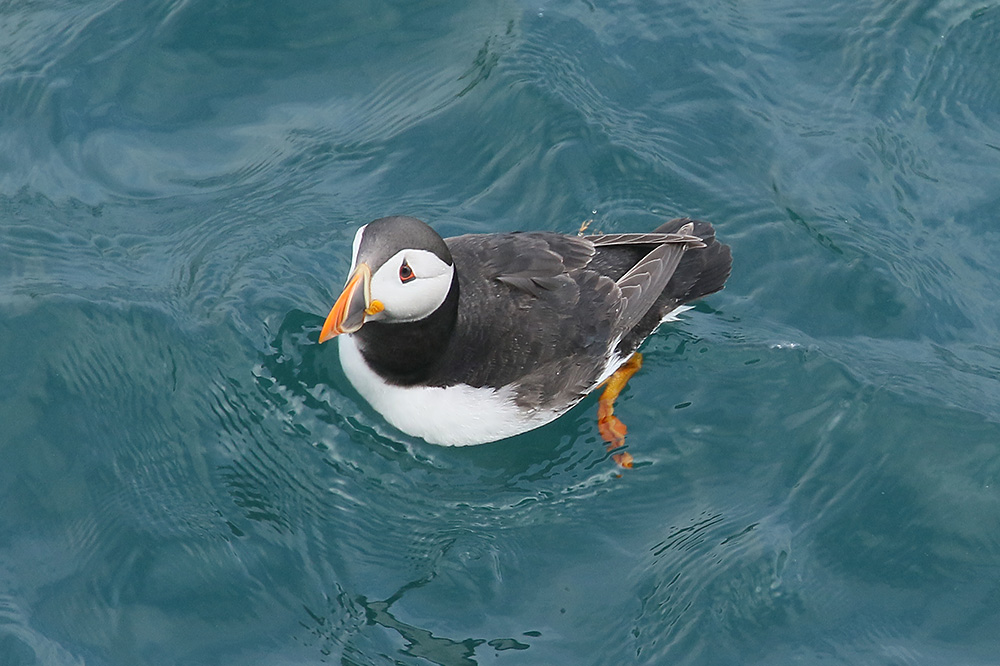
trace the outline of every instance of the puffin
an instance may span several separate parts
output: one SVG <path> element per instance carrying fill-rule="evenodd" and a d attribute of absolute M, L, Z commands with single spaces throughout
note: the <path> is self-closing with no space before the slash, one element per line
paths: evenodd
<path fill-rule="evenodd" d="M 610 450 L 623 447 L 625 427 L 613 414 L 614 400 L 642 361 L 637 349 L 663 322 L 673 319 L 689 302 L 723 289 L 731 270 L 731 248 L 717 241 L 711 223 L 684 218 L 669 221 L 650 232 L 586 235 L 538 231 L 461 235 L 443 239 L 431 226 L 411 216 L 380 217 L 360 228 L 354 237 L 349 275 L 319 334 L 319 344 L 337 337 L 342 371 L 360 395 L 396 429 L 436 445 L 469 446 L 510 438 L 553 421 L 601 386 L 605 386 L 598 408 L 598 427 Z M 624 453 L 615 459 L 624 466 L 631 465 L 631 457 Z"/>

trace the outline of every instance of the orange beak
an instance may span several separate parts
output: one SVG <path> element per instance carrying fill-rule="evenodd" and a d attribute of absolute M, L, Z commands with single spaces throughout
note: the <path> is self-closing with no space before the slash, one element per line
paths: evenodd
<path fill-rule="evenodd" d="M 361 328 L 365 320 L 365 316 L 375 314 L 384 308 L 379 301 L 371 301 L 371 271 L 368 265 L 364 263 L 360 263 L 348 279 L 346 286 L 327 317 L 319 337 L 319 344 L 340 334 L 354 332 Z"/>

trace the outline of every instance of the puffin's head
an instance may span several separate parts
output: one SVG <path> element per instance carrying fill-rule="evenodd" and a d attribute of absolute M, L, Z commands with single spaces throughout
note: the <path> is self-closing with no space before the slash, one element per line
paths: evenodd
<path fill-rule="evenodd" d="M 367 321 L 398 323 L 418 321 L 432 314 L 445 300 L 451 288 L 454 275 L 453 259 L 445 242 L 431 227 L 413 217 L 393 216 L 375 220 L 357 230 L 353 245 L 352 266 L 346 285 L 327 318 L 319 337 L 321 343 L 339 334 L 356 332 Z"/>

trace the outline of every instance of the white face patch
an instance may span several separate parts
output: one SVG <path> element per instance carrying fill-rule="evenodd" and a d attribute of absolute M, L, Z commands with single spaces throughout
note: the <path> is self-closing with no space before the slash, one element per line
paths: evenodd
<path fill-rule="evenodd" d="M 373 274 L 371 284 L 371 297 L 383 304 L 384 310 L 368 318 L 373 321 L 409 322 L 423 319 L 432 313 L 443 303 L 451 288 L 455 268 L 430 251 L 417 249 L 404 249 L 392 256 Z M 404 261 L 408 269 L 404 269 L 405 280 L 400 271 Z"/>

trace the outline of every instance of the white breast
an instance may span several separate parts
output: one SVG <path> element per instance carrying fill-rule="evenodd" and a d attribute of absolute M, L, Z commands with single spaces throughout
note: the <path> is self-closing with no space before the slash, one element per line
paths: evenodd
<path fill-rule="evenodd" d="M 559 416 L 563 411 L 524 410 L 515 404 L 512 390 L 507 387 L 498 390 L 465 386 L 437 387 L 418 386 L 404 387 L 388 384 L 368 367 L 351 335 L 340 335 L 338 339 L 340 359 L 345 374 L 355 388 L 387 421 L 400 430 L 434 444 L 449 446 L 469 446 L 504 439 L 543 425 Z"/>

